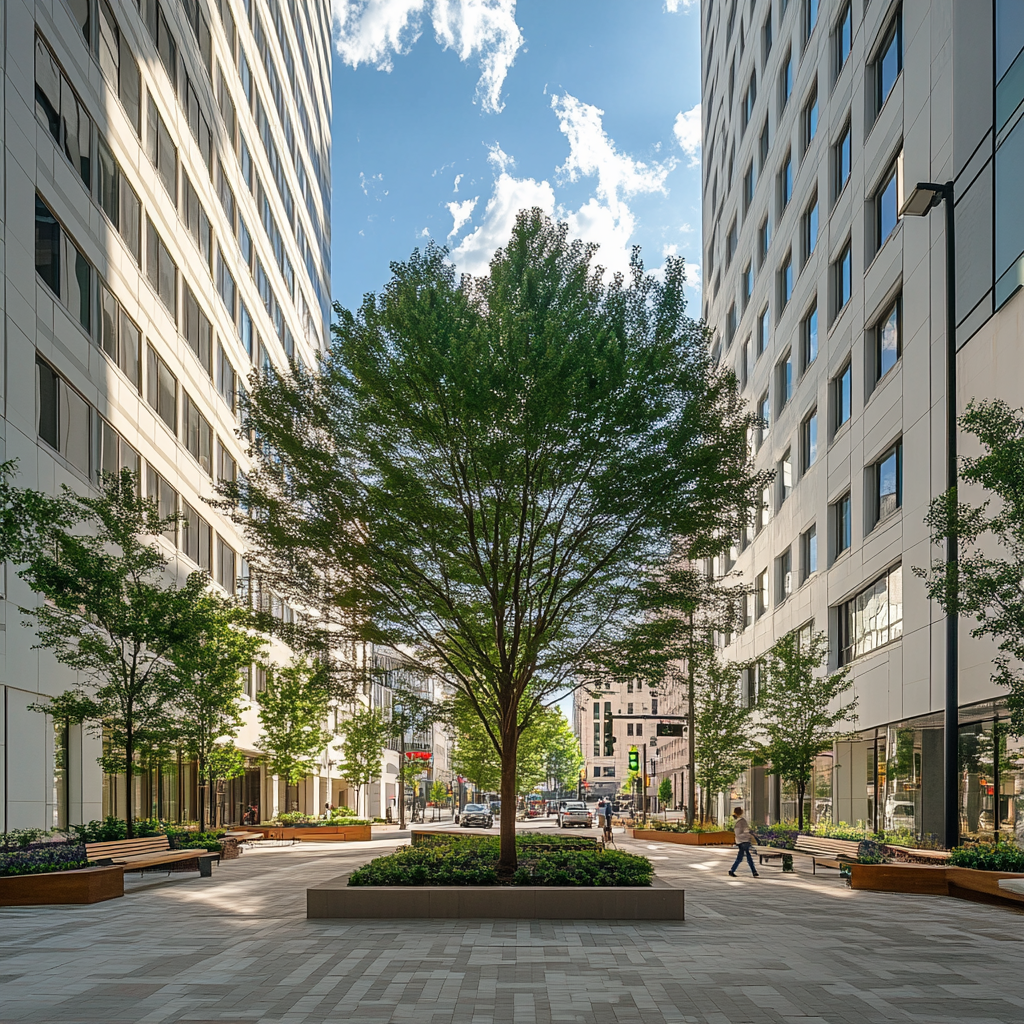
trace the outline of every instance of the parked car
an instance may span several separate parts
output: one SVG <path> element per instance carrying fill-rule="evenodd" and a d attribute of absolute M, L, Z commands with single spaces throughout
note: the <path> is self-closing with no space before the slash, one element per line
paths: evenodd
<path fill-rule="evenodd" d="M 567 801 L 559 812 L 557 821 L 558 827 L 563 828 L 577 826 L 589 828 L 593 826 L 593 814 L 584 801 Z"/>
<path fill-rule="evenodd" d="M 476 827 L 489 828 L 493 827 L 494 818 L 490 808 L 484 804 L 467 804 L 461 813 L 460 822 L 460 827 Z"/>

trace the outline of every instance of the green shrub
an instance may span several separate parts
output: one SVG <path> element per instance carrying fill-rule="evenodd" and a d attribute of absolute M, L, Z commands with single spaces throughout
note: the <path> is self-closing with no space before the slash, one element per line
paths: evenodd
<path fill-rule="evenodd" d="M 1014 845 L 1007 843 L 985 844 L 958 847 L 950 851 L 949 865 L 988 871 L 1024 873 L 1024 850 Z"/>
<path fill-rule="evenodd" d="M 704 822 L 694 821 L 693 826 L 688 826 L 685 820 L 673 821 L 660 820 L 652 818 L 645 827 L 658 831 L 664 831 L 676 833 L 685 833 L 706 834 L 724 831 L 732 832 L 732 825 L 722 826 L 714 822 Z"/>
<path fill-rule="evenodd" d="M 445 836 L 441 842 L 421 842 L 414 846 L 402 847 L 394 853 L 374 860 L 353 872 L 348 884 L 354 886 L 499 885 L 496 867 L 499 854 L 499 837 L 467 837 Z M 539 837 L 524 837 L 526 843 L 517 842 L 519 865 L 510 884 L 542 886 L 649 886 L 653 876 L 653 867 L 647 858 L 615 851 L 600 850 L 594 843 L 588 848 L 542 849 L 537 840 L 572 837 Z"/>
<path fill-rule="evenodd" d="M 20 845 L 13 848 L 0 848 L 0 877 L 50 873 L 58 871 L 78 869 L 89 866 L 84 845 L 80 843 L 54 842 L 50 841 Z"/>
<path fill-rule="evenodd" d="M 171 848 L 176 850 L 195 849 L 204 849 L 214 852 L 223 852 L 223 847 L 220 841 L 225 830 L 220 830 L 200 832 L 186 829 L 177 829 L 169 837 Z"/>

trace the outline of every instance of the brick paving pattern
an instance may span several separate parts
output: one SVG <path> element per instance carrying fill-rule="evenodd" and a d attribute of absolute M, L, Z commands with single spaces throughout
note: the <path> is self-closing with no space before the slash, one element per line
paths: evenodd
<path fill-rule="evenodd" d="M 308 1024 L 339 1021 L 348 1024 L 546 1024 L 559 1021 L 601 1024 L 892 1024 L 1020 1024 L 1024 1019 L 1024 916 L 1017 911 L 941 898 L 852 892 L 834 873 L 782 875 L 778 867 L 766 867 L 760 879 L 726 877 L 732 852 L 620 840 L 619 847 L 653 855 L 659 875 L 687 890 L 686 923 L 455 921 L 312 922 L 305 918 L 305 886 L 330 879 L 394 845 L 390 843 L 254 851 L 214 869 L 214 878 L 145 876 L 125 898 L 90 907 L 0 909 L 0 1023 L 137 1022 L 141 1024 Z"/>

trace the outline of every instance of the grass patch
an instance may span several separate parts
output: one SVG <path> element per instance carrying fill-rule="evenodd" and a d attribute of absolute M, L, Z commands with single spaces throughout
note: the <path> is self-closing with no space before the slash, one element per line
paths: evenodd
<path fill-rule="evenodd" d="M 499 838 L 474 836 L 436 836 L 439 841 L 403 847 L 392 854 L 377 858 L 353 872 L 348 881 L 349 886 L 482 886 L 506 884 L 529 886 L 650 886 L 654 868 L 646 857 L 600 849 L 594 844 L 586 848 L 550 843 L 548 837 L 517 837 L 518 869 L 508 882 L 499 879 L 496 868 L 499 855 Z M 571 837 L 549 837 L 566 839 L 579 843 Z M 542 844 L 561 848 L 541 848 Z"/>

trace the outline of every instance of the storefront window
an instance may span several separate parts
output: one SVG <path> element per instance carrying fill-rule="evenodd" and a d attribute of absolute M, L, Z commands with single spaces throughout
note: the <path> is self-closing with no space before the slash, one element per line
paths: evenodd
<path fill-rule="evenodd" d="M 994 841 L 996 834 L 995 805 L 996 775 L 994 723 L 990 721 L 962 725 L 959 730 L 960 826 L 961 838 L 979 841 Z"/>

